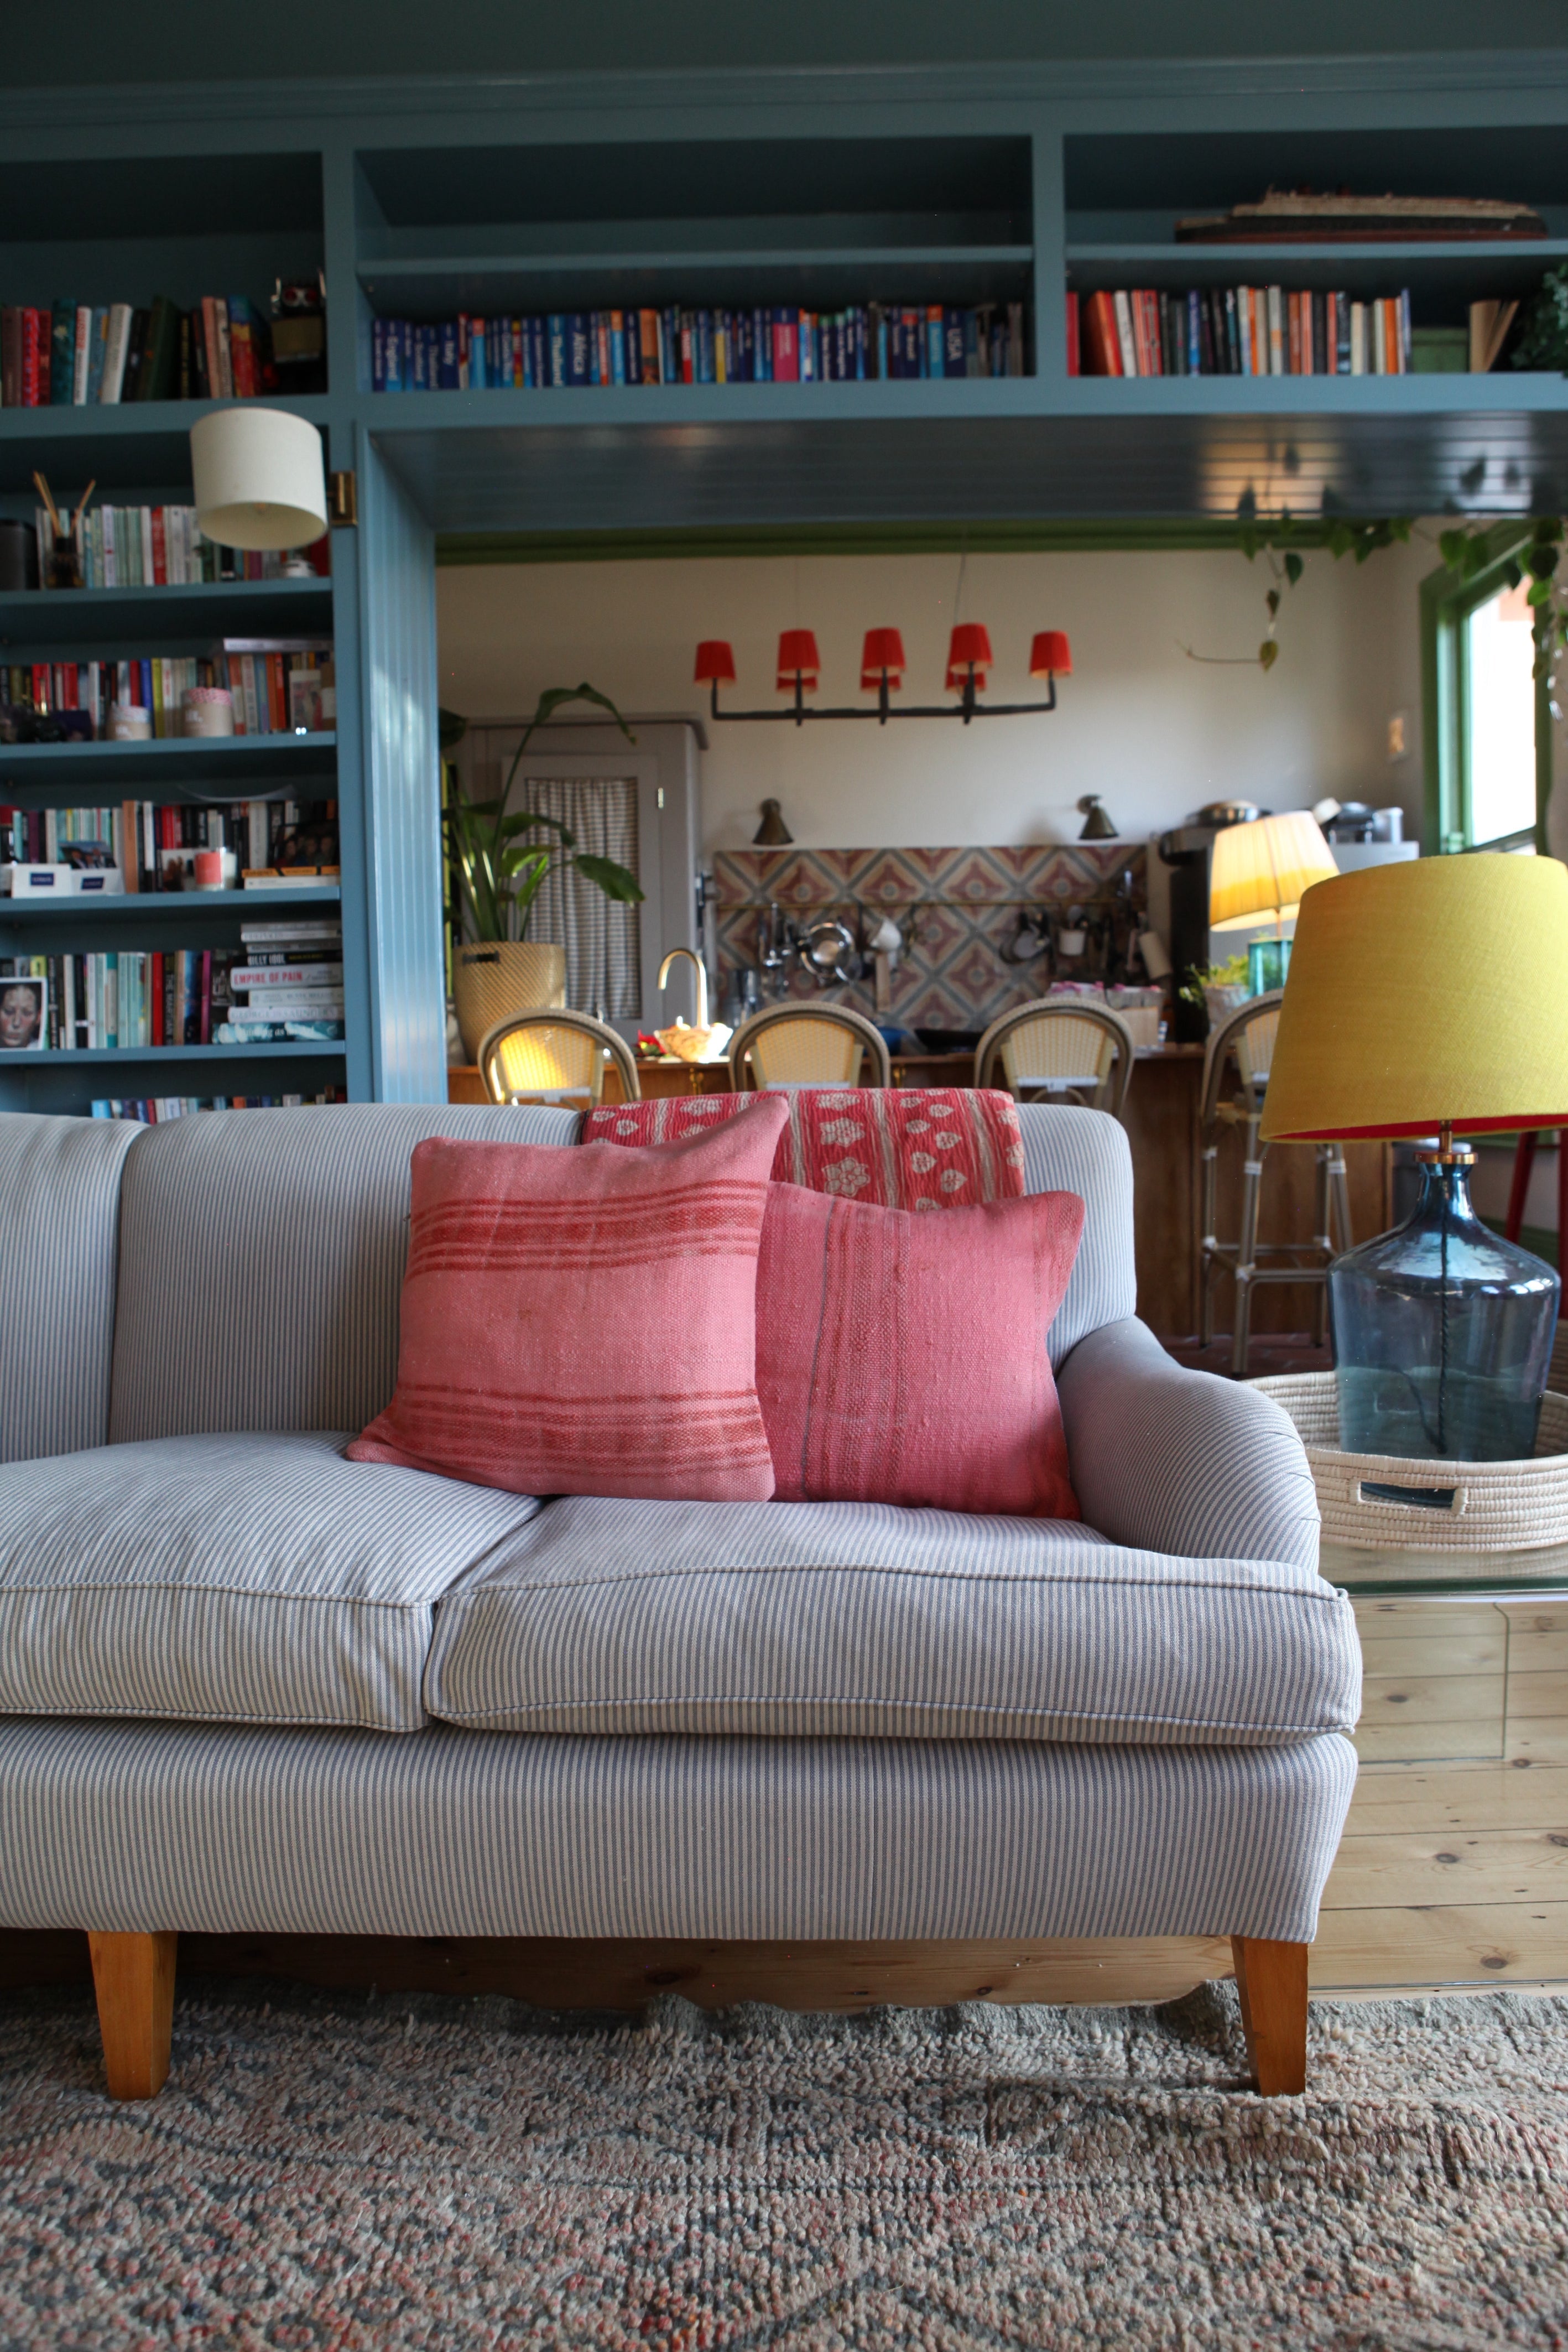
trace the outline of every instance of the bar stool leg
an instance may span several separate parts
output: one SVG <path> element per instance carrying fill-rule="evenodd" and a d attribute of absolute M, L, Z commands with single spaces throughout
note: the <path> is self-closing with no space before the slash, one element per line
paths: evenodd
<path fill-rule="evenodd" d="M 1218 1269 L 1215 1234 L 1218 1143 L 1212 1139 L 1205 1143 L 1200 1156 L 1201 1169 L 1200 1237 L 1197 1255 L 1197 1279 L 1199 1297 L 1199 1340 L 1204 1349 L 1211 1343 L 1214 1334 L 1213 1282 Z"/>
<path fill-rule="evenodd" d="M 1259 1118 L 1255 1116 L 1248 1120 L 1241 1229 L 1235 1270 L 1236 1295 L 1234 1318 L 1232 1372 L 1238 1378 L 1247 1377 L 1253 1276 L 1256 1265 L 1260 1184 L 1265 1148 L 1258 1140 Z"/>
<path fill-rule="evenodd" d="M 1322 1348 L 1326 1340 L 1327 1304 L 1326 1266 L 1333 1253 L 1330 1231 L 1331 1205 L 1330 1147 L 1320 1143 L 1315 1148 L 1315 1213 L 1314 1249 L 1321 1254 L 1322 1263 L 1313 1285 L 1312 1339 L 1315 1346 Z"/>

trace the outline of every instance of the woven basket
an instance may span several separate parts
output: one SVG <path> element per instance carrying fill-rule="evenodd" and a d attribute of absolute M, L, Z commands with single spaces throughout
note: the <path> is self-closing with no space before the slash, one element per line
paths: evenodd
<path fill-rule="evenodd" d="M 1335 1376 L 1330 1372 L 1262 1378 L 1248 1384 L 1272 1397 L 1290 1414 L 1303 1442 L 1314 1481 L 1325 1539 L 1364 1549 L 1482 1552 L 1523 1550 L 1568 1542 L 1568 1397 L 1549 1391 L 1542 1401 L 1534 1457 L 1509 1462 L 1469 1463 L 1352 1454 L 1340 1450 Z"/>

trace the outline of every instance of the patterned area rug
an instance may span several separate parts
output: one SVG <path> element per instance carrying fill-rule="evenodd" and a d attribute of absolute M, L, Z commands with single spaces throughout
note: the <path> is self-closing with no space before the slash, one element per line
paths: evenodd
<path fill-rule="evenodd" d="M 640 2021 L 552 2018 L 501 2000 L 328 1997 L 209 1984 L 177 2005 L 173 2079 L 153 2105 L 112 2109 L 102 2094 L 90 2008 L 72 1993 L 15 1995 L 0 2006 L 0 2345 L 12 2350 L 242 2347 L 245 2352 L 472 2352 L 577 2346 L 674 2352 L 837 2347 L 1334 2347 L 1335 2352 L 1568 2345 L 1568 2000 L 1518 1997 L 1314 2007 L 1312 2095 L 1267 2104 L 1238 2087 L 1243 2056 L 1230 1989 L 1208 1989 L 1159 2011 L 988 2008 L 808 2020 L 752 2007 L 711 2019 L 672 1999 Z"/>

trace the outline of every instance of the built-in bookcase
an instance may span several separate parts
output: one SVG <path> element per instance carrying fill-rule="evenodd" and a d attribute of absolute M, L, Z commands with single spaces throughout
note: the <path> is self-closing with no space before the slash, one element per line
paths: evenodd
<path fill-rule="evenodd" d="M 343 789 L 336 732 L 211 739 L 0 745 L 0 804 L 32 809 L 139 802 L 214 803 L 232 800 L 340 801 Z M 204 655 L 225 635 L 332 635 L 333 583 L 319 580 L 0 594 L 0 658 L 14 664 Z M 343 1045 L 199 1045 L 0 1053 L 0 1108 L 83 1112 L 95 1098 L 308 1095 L 344 1085 L 353 1040 L 356 1063 L 363 1063 L 369 1017 L 362 968 L 345 960 L 346 1036 Z M 341 890 L 217 892 L 144 892 L 47 900 L 0 898 L 0 956 L 56 956 L 115 951 L 238 949 L 243 922 L 276 919 L 275 911 L 340 913 Z"/>

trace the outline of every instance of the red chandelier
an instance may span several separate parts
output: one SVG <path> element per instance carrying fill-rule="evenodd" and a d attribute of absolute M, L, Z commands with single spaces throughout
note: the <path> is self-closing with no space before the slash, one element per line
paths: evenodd
<path fill-rule="evenodd" d="M 986 703 L 978 699 L 994 663 L 987 627 L 975 623 L 956 625 L 952 630 L 945 683 L 957 701 L 932 706 L 893 706 L 891 695 L 902 690 L 906 666 L 901 633 L 895 628 L 873 628 L 865 633 L 861 667 L 861 690 L 877 694 L 876 706 L 816 707 L 804 698 L 819 688 L 821 666 L 814 632 L 792 628 L 779 634 L 776 690 L 794 696 L 791 708 L 759 710 L 720 710 L 719 687 L 737 683 L 733 646 L 726 640 L 705 640 L 697 645 L 694 682 L 710 686 L 710 711 L 714 720 L 782 721 L 800 725 L 810 719 L 873 719 L 883 725 L 892 718 L 958 719 L 967 725 L 975 717 L 1052 711 L 1056 707 L 1055 678 L 1072 673 L 1071 648 L 1066 633 L 1052 630 L 1034 635 L 1029 674 L 1047 681 L 1046 698 L 1028 703 Z"/>

